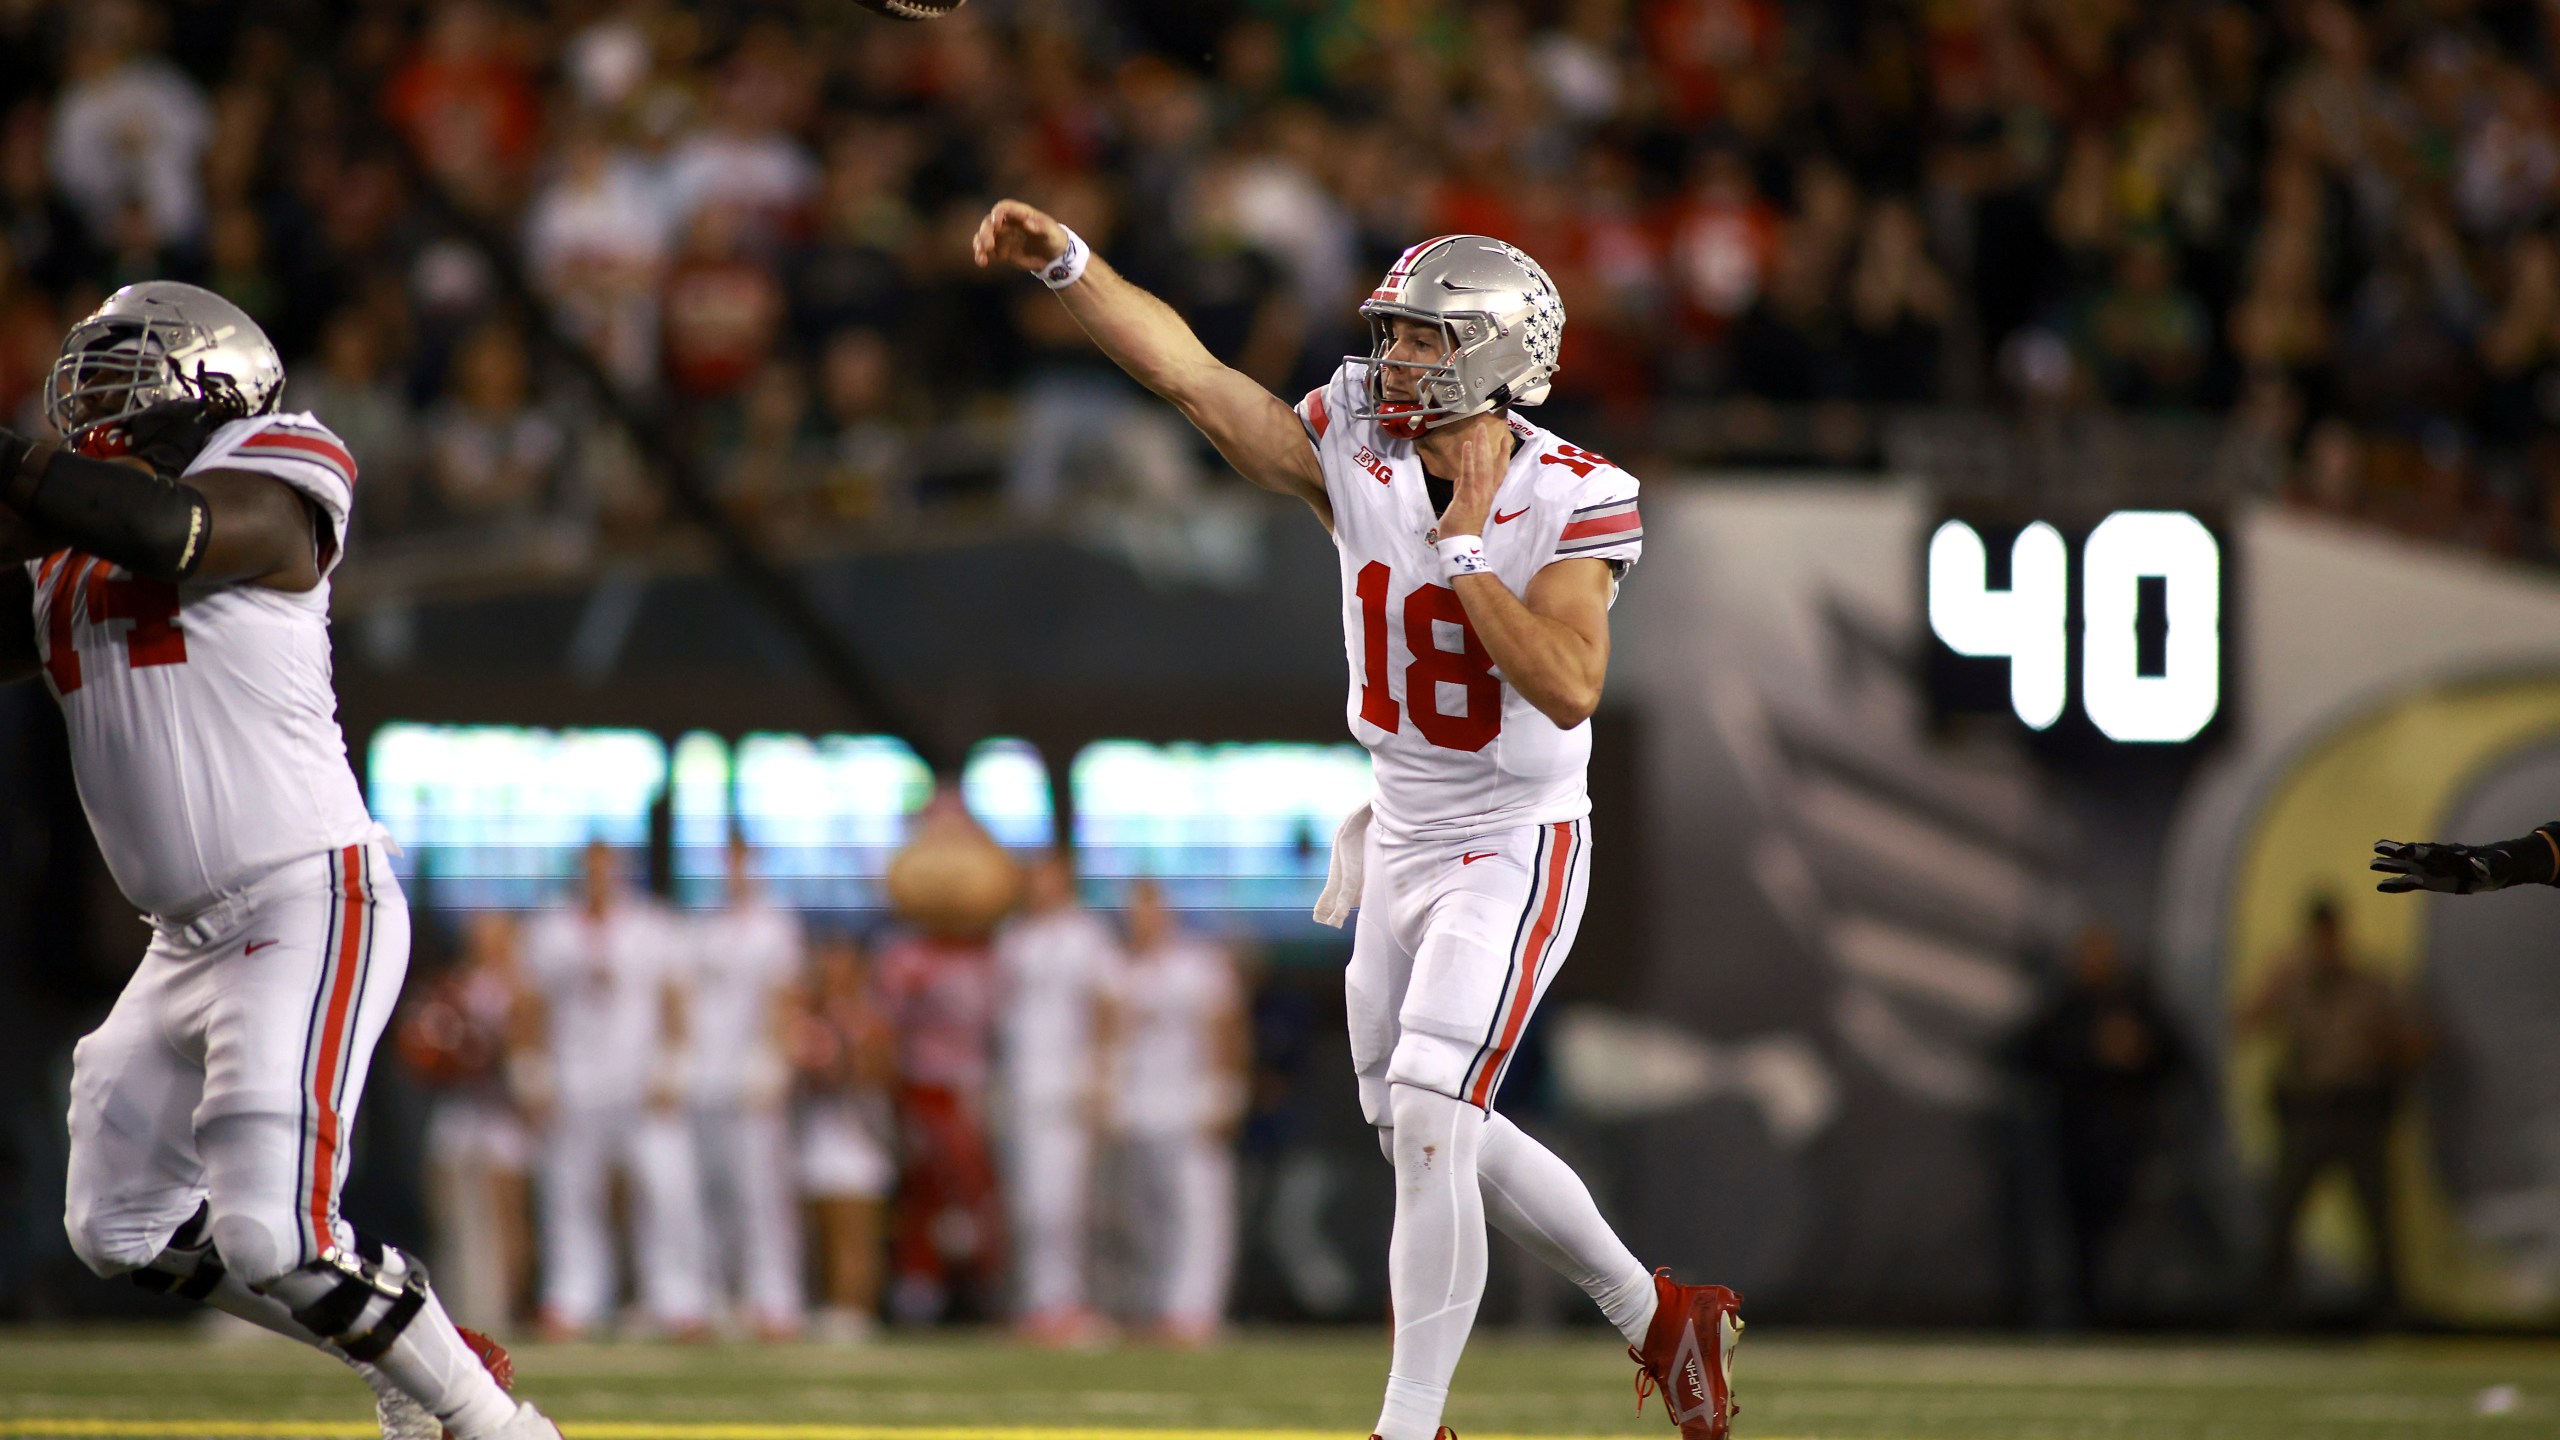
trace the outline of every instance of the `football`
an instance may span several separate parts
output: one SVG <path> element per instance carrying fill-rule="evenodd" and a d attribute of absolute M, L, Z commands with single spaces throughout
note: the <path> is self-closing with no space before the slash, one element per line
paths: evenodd
<path fill-rule="evenodd" d="M 967 0 L 855 0 L 863 8 L 885 17 L 903 21 L 925 21 L 945 17 L 960 8 Z"/>

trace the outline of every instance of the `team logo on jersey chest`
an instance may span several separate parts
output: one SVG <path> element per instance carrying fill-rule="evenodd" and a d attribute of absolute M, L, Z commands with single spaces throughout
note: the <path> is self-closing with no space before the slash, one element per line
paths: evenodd
<path fill-rule="evenodd" d="M 1389 465 L 1370 448 L 1364 445 L 1359 447 L 1354 457 L 1355 463 L 1368 472 L 1383 485 L 1392 483 L 1393 473 Z"/>

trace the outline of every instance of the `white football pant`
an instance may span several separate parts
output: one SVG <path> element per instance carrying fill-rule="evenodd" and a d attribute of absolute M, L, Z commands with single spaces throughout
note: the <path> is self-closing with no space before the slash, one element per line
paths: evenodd
<path fill-rule="evenodd" d="M 1078 1106 L 1066 1105 L 1020 1109 L 1009 1117 L 1008 1162 L 1002 1177 L 1007 1189 L 1019 1279 L 1018 1313 L 1026 1316 L 1053 1315 L 1086 1307 L 1087 1225 L 1091 1148 L 1090 1132 Z"/>
<path fill-rule="evenodd" d="M 616 1294 L 616 1276 L 609 1225 L 609 1181 L 616 1169 L 626 1177 L 631 1210 L 634 1287 L 648 1320 L 663 1329 L 684 1330 L 706 1322 L 708 1306 L 707 1256 L 700 1209 L 700 1178 L 685 1116 L 652 1111 L 637 1104 L 563 1108 L 544 1138 L 540 1165 L 544 1312 L 551 1322 L 579 1330 L 592 1329 L 607 1317 Z"/>
<path fill-rule="evenodd" d="M 1222 1136 L 1196 1131 L 1130 1136 L 1122 1144 L 1122 1172 L 1130 1189 L 1141 1268 L 1133 1289 L 1149 1318 L 1174 1326 L 1206 1328 L 1223 1321 L 1237 1244 L 1235 1160 L 1231 1146 Z"/>
<path fill-rule="evenodd" d="M 786 1113 L 777 1105 L 697 1106 L 692 1112 L 694 1139 L 704 1185 L 706 1229 L 717 1257 L 716 1270 L 743 1311 L 757 1325 L 779 1329 L 797 1328 L 803 1313 L 799 1219 L 793 1195 Z"/>

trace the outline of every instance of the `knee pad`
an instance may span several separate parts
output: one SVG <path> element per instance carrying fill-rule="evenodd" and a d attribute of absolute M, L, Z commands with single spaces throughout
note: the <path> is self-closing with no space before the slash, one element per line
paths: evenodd
<path fill-rule="evenodd" d="M 1389 1058 L 1386 1075 L 1391 1119 L 1394 1087 L 1403 1086 L 1433 1092 L 1454 1100 L 1463 1100 L 1468 1072 L 1482 1046 L 1478 1042 L 1458 1040 L 1408 1028 L 1399 1038 Z"/>
<path fill-rule="evenodd" d="M 1375 1126 L 1375 1133 L 1383 1156 L 1391 1165 L 1394 1160 L 1395 1127 L 1391 1124 L 1380 1124 Z"/>
<path fill-rule="evenodd" d="M 264 1284 L 260 1289 L 289 1308 L 296 1322 L 352 1360 L 367 1363 L 379 1360 L 425 1307 L 431 1295 L 424 1263 L 392 1247 L 359 1236 L 355 1250 L 332 1246 L 319 1258 Z"/>
<path fill-rule="evenodd" d="M 273 1226 L 254 1215 L 235 1211 L 213 1213 L 209 1226 L 214 1248 L 223 1256 L 225 1265 L 252 1288 L 262 1288 L 288 1272 L 298 1259 L 298 1239 L 279 1236 Z"/>

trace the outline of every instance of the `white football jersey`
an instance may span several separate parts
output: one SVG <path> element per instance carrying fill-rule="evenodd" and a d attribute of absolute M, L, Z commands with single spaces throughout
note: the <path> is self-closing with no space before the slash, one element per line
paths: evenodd
<path fill-rule="evenodd" d="M 1086 1093 L 1092 1081 L 1094 1013 L 1098 996 L 1120 958 L 1119 944 L 1108 926 L 1092 912 L 1073 906 L 1053 913 L 1026 917 L 1008 924 L 997 938 L 995 949 L 1003 1007 L 999 1019 L 1002 1073 L 1009 1102 L 1022 1111 L 1073 1105 Z"/>
<path fill-rule="evenodd" d="M 537 913 L 524 927 L 520 954 L 526 977 L 543 999 L 547 1048 L 561 1105 L 574 1110 L 639 1104 L 674 1057 L 666 1023 L 666 997 L 683 973 L 672 921 L 657 901 L 626 894 L 598 921 L 581 904 Z"/>
<path fill-rule="evenodd" d="M 246 584 L 171 584 L 143 579 L 93 556 L 65 550 L 27 564 L 35 582 L 33 616 L 46 681 L 64 711 L 79 794 L 109 868 L 127 899 L 156 916 L 184 920 L 283 864 L 365 840 L 375 829 L 349 766 L 332 686 L 328 579 L 344 546 L 357 468 L 343 444 L 308 413 L 257 417 L 222 425 L 186 473 L 242 469 L 276 477 L 307 499 L 328 522 L 320 535 L 322 584 L 295 595 Z"/>
<path fill-rule="evenodd" d="M 1159 1134 L 1185 1131 L 1219 1118 L 1232 1098 L 1225 1091 L 1215 1041 L 1218 1023 L 1243 1004 L 1243 986 L 1226 951 L 1202 938 L 1180 934 L 1149 953 L 1126 955 L 1107 977 L 1114 1018 L 1114 1044 L 1108 1076 L 1110 1109 L 1119 1128 L 1132 1133 Z"/>
<path fill-rule="evenodd" d="M 778 1093 L 782 1059 L 777 1024 L 783 997 L 799 979 L 805 951 L 799 917 L 759 896 L 692 920 L 686 938 L 687 1039 L 691 1097 L 698 1103 L 721 1105 L 751 1100 L 768 1091 Z"/>
<path fill-rule="evenodd" d="M 1376 819 L 1398 835 L 1452 840 L 1522 825 L 1571 820 L 1588 814 L 1589 722 L 1562 730 L 1503 681 L 1454 591 L 1441 580 L 1434 512 L 1414 442 L 1391 437 L 1375 422 L 1354 418 L 1363 390 L 1362 366 L 1347 363 L 1295 407 L 1320 457 L 1340 563 L 1350 692 L 1346 709 L 1351 732 L 1372 754 Z M 1485 527 L 1484 546 L 1496 577 L 1517 595 L 1550 562 L 1581 557 L 1611 561 L 1621 572 L 1641 555 L 1637 480 L 1606 460 L 1514 415 L 1508 421 L 1519 442 Z"/>

